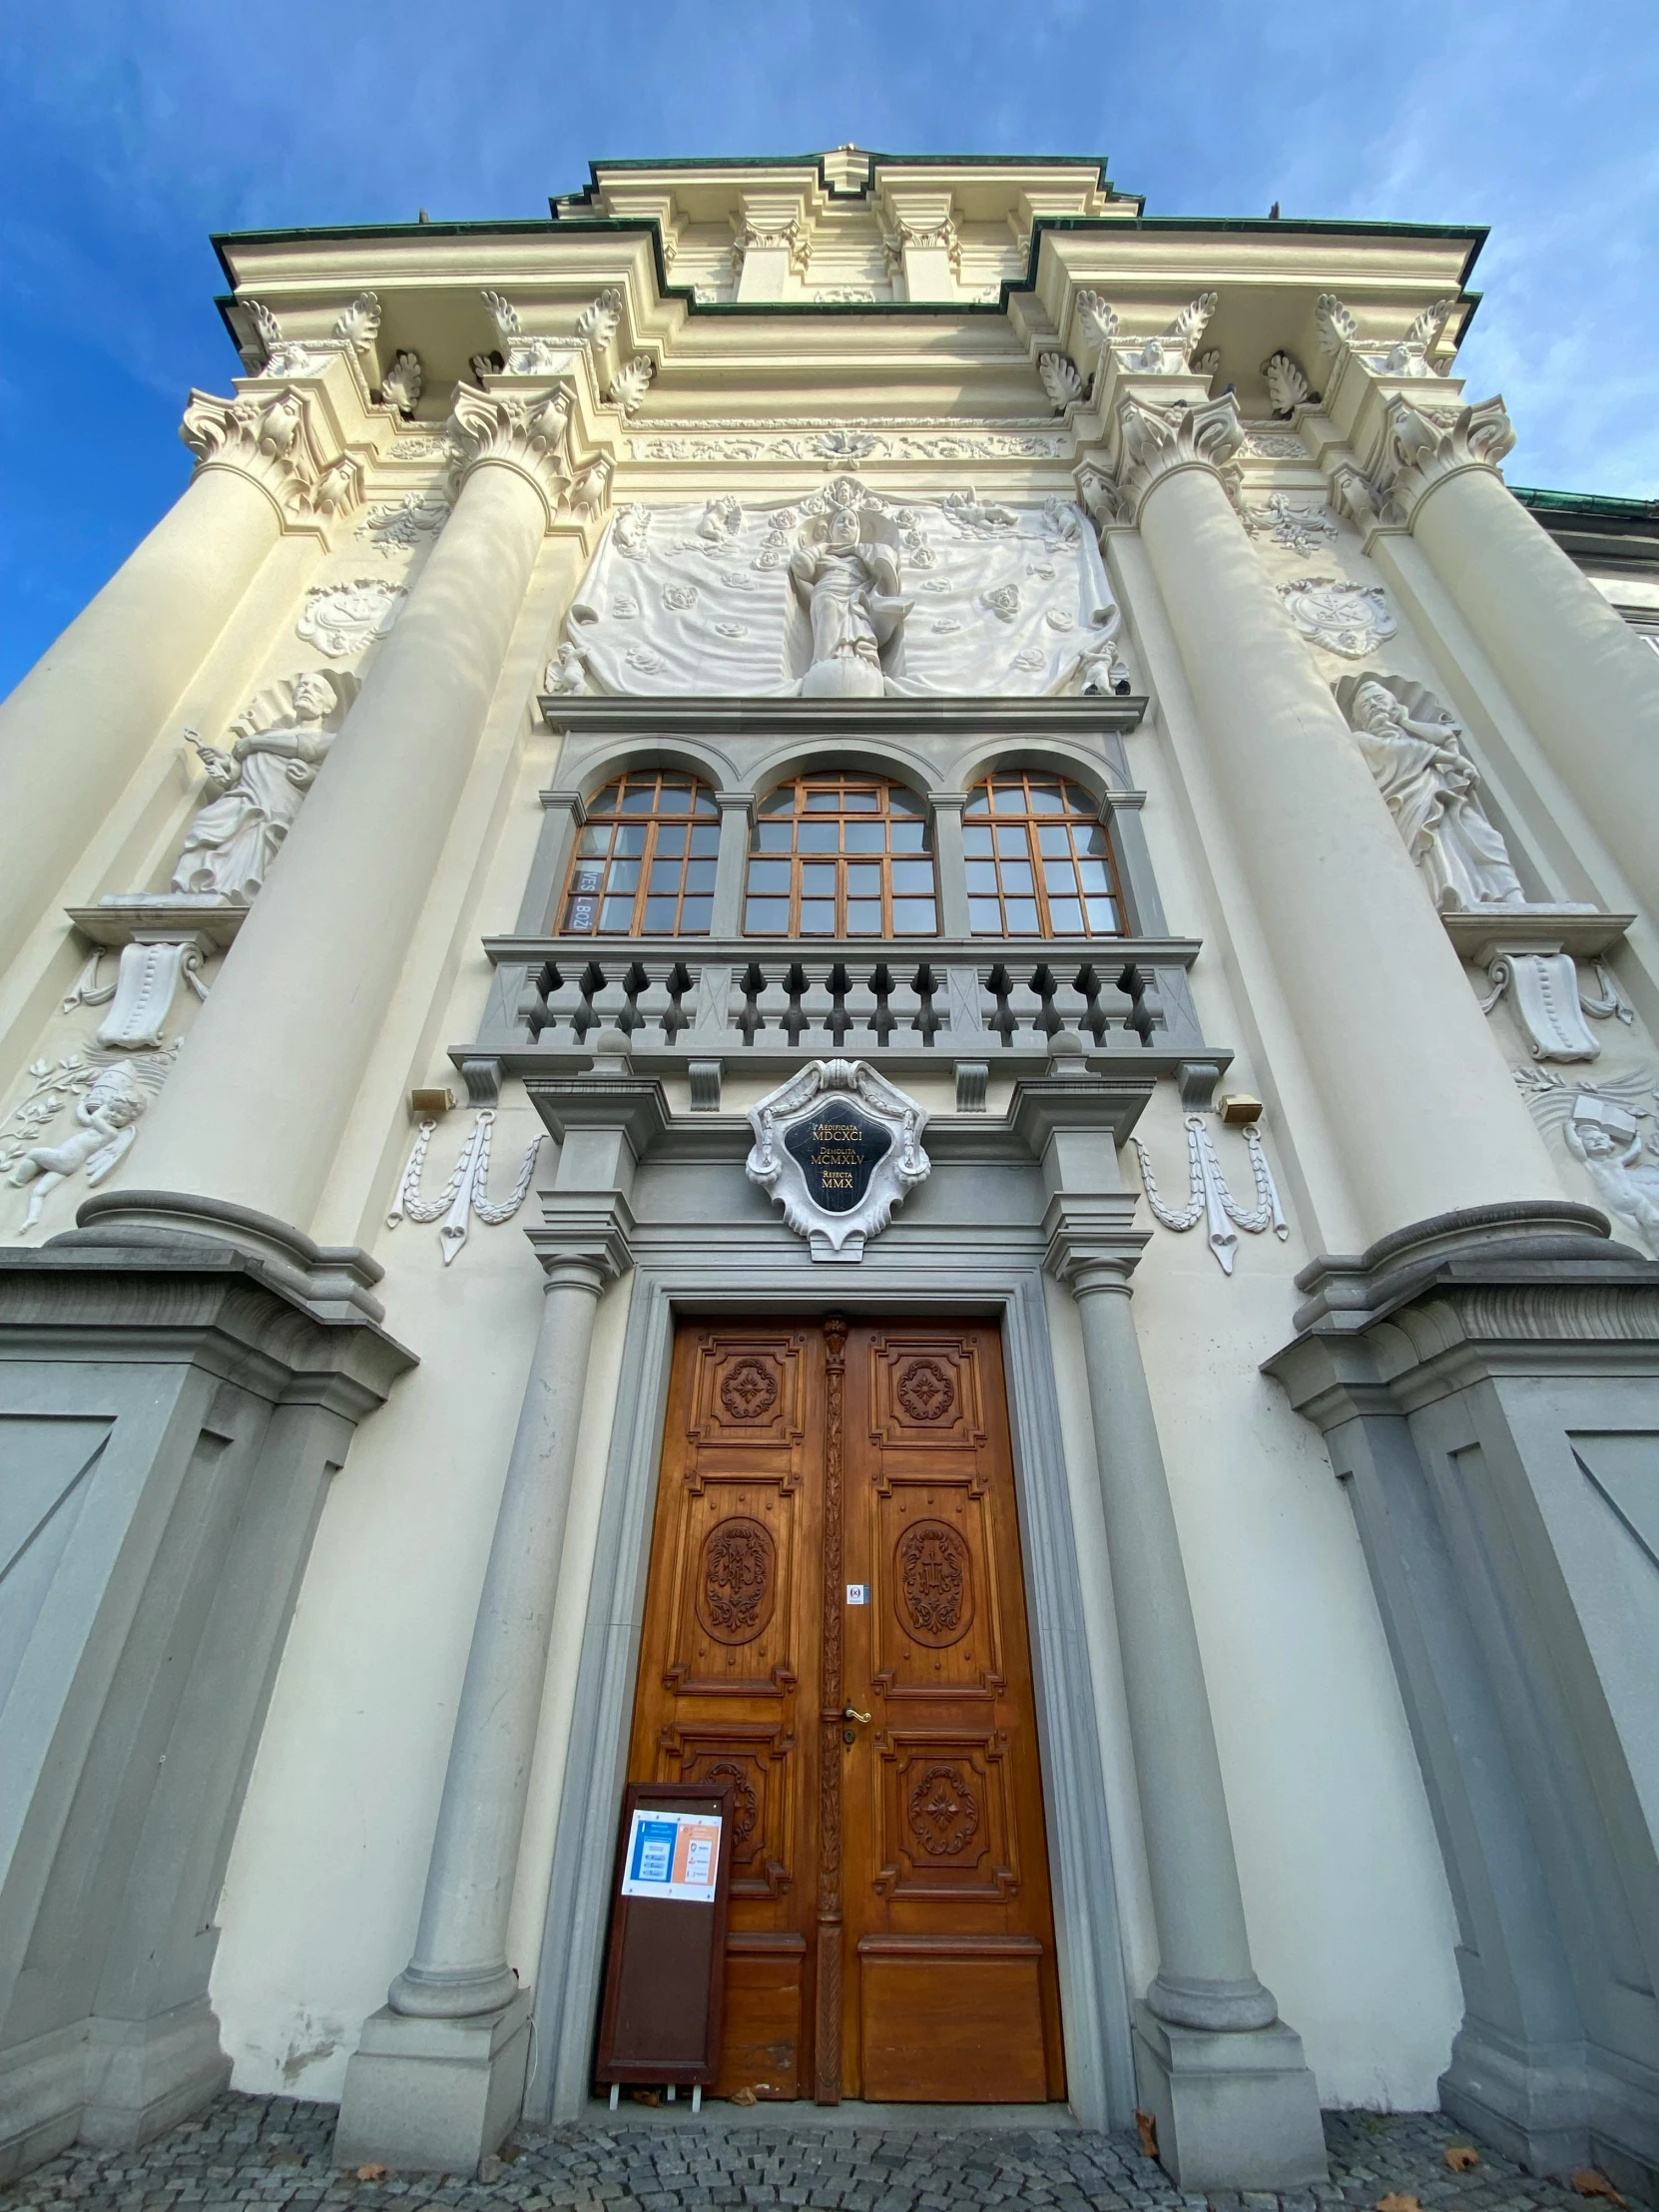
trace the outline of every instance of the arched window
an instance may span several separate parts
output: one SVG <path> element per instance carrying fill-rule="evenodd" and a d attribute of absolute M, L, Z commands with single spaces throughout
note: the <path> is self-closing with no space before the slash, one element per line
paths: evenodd
<path fill-rule="evenodd" d="M 632 770 L 602 790 L 592 802 L 571 868 L 564 908 L 564 932 L 571 934 L 696 936 L 709 933 L 720 835 L 719 812 L 711 789 L 682 773 Z"/>
<path fill-rule="evenodd" d="M 1015 772 L 991 776 L 971 793 L 964 814 L 963 835 L 971 931 L 977 936 L 1120 935 L 1125 924 L 1098 803 L 1076 784 L 1059 777 Z"/>
<path fill-rule="evenodd" d="M 759 807 L 748 866 L 744 927 L 749 934 L 813 936 L 917 936 L 937 933 L 936 887 L 923 801 L 906 787 L 880 778 L 846 772 L 798 776 L 777 788 Z"/>

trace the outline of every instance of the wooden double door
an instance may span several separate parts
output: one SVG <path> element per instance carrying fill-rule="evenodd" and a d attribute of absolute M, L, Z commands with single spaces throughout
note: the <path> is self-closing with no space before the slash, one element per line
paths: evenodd
<path fill-rule="evenodd" d="M 633 1780 L 730 1783 L 734 1813 L 721 2095 L 748 2086 L 764 2098 L 1032 2102 L 1065 2095 L 1040 1770 L 1000 1342 L 994 1327 L 835 1321 L 686 1324 L 677 1332 L 628 1771 Z"/>

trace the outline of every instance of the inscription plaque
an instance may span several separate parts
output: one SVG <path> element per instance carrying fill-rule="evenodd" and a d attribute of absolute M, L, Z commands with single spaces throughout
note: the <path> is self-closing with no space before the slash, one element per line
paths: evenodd
<path fill-rule="evenodd" d="M 826 1103 L 823 1111 L 795 1125 L 783 1138 L 786 1148 L 800 1164 L 810 1196 L 829 1212 L 845 1213 L 859 1204 L 866 1194 L 874 1168 L 889 1153 L 894 1140 L 892 1131 L 864 1114 L 847 1100 L 833 1100 Z"/>
<path fill-rule="evenodd" d="M 835 1059 L 812 1062 L 750 1110 L 756 1141 L 746 1164 L 748 1176 L 782 1203 L 789 1227 L 808 1239 L 813 1260 L 858 1261 L 866 1239 L 879 1233 L 907 1194 L 927 1177 L 930 1165 L 920 1140 L 928 1116 L 918 1102 L 883 1079 L 868 1063 Z"/>

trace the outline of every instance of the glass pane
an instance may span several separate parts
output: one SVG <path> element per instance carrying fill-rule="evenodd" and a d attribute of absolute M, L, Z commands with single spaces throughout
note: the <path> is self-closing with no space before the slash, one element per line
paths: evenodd
<path fill-rule="evenodd" d="M 810 897 L 833 897 L 835 890 L 836 869 L 834 863 L 817 862 L 804 863 L 801 871 L 802 895 Z"/>
<path fill-rule="evenodd" d="M 602 903 L 600 927 L 605 932 L 628 934 L 632 927 L 634 900 L 630 897 L 607 897 Z"/>
<path fill-rule="evenodd" d="M 1107 848 L 1106 832 L 1102 825 L 1096 823 L 1089 826 L 1077 825 L 1073 831 L 1075 846 L 1079 852 L 1091 854 L 1103 854 Z"/>
<path fill-rule="evenodd" d="M 804 935 L 834 935 L 834 906 L 832 900 L 804 900 L 801 909 L 801 930 Z"/>
<path fill-rule="evenodd" d="M 787 930 L 789 909 L 787 899 L 749 897 L 745 903 L 745 926 L 747 930 L 758 933 L 782 933 Z"/>
<path fill-rule="evenodd" d="M 654 860 L 650 870 L 648 889 L 653 894 L 678 896 L 684 864 L 677 858 Z"/>
<path fill-rule="evenodd" d="M 838 849 L 838 823 L 831 821 L 804 821 L 799 826 L 797 833 L 797 849 L 803 852 L 819 853 L 833 852 Z"/>
<path fill-rule="evenodd" d="M 567 932 L 588 933 L 593 929 L 598 902 L 591 896 L 574 896 L 568 901 L 564 925 Z"/>
<path fill-rule="evenodd" d="M 688 892 L 708 893 L 713 891 L 718 863 L 712 859 L 691 860 L 686 869 L 685 887 Z"/>
<path fill-rule="evenodd" d="M 588 825 L 581 832 L 578 847 L 579 854 L 587 856 L 601 856 L 608 853 L 612 831 L 608 825 Z"/>
<path fill-rule="evenodd" d="M 886 847 L 887 831 L 885 824 L 878 820 L 868 821 L 848 821 L 843 826 L 843 849 L 849 853 L 881 853 Z"/>
<path fill-rule="evenodd" d="M 840 809 L 847 813 L 873 813 L 879 811 L 880 795 L 873 791 L 844 791 L 839 798 Z"/>
<path fill-rule="evenodd" d="M 1022 895 L 1030 896 L 1034 889 L 1033 870 L 1029 862 L 1004 861 L 1001 865 L 1003 891 L 1005 896 Z"/>
<path fill-rule="evenodd" d="M 998 888 L 995 862 L 990 860 L 968 862 L 966 868 L 967 887 L 970 893 L 985 895 L 994 895 Z"/>
<path fill-rule="evenodd" d="M 1111 890 L 1109 872 L 1104 859 L 1082 859 L 1078 864 L 1082 887 L 1085 893 L 1107 894 Z"/>
<path fill-rule="evenodd" d="M 621 787 L 618 782 L 610 783 L 595 797 L 590 806 L 590 813 L 598 815 L 612 811 L 617 807 Z"/>
<path fill-rule="evenodd" d="M 762 822 L 757 825 L 754 839 L 754 850 L 766 852 L 789 852 L 793 847 L 794 825 L 787 820 L 779 822 Z M 700 830 L 699 835 L 705 834 Z"/>
<path fill-rule="evenodd" d="M 881 910 L 880 899 L 871 900 L 849 900 L 847 907 L 847 935 L 881 935 Z"/>
<path fill-rule="evenodd" d="M 1034 900 L 1020 900 L 1010 899 L 1006 906 L 1006 928 L 1009 935 L 1034 935 L 1039 933 L 1038 911 Z"/>
<path fill-rule="evenodd" d="M 1034 815 L 1054 815 L 1061 812 L 1061 792 L 1058 784 L 1039 783 L 1032 779 L 1029 785 L 1029 812 Z"/>
<path fill-rule="evenodd" d="M 1041 825 L 1037 832 L 1039 848 L 1046 855 L 1069 856 L 1071 849 L 1070 834 L 1064 823 Z"/>
<path fill-rule="evenodd" d="M 712 792 L 707 787 L 698 786 L 695 798 L 695 812 L 700 816 L 711 816 L 718 817 L 719 810 Z"/>
<path fill-rule="evenodd" d="M 988 824 L 974 827 L 965 827 L 963 834 L 964 851 L 968 856 L 989 855 L 993 849 L 993 833 Z"/>
<path fill-rule="evenodd" d="M 923 852 L 927 850 L 926 825 L 922 820 L 896 819 L 888 822 L 888 847 L 893 852 Z M 983 832 L 969 832 L 976 835 Z"/>
<path fill-rule="evenodd" d="M 1056 934 L 1081 934 L 1083 930 L 1083 913 L 1081 905 L 1075 898 L 1065 899 L 1050 899 L 1049 906 L 1051 931 Z"/>
<path fill-rule="evenodd" d="M 651 784 L 630 788 L 623 794 L 622 811 L 628 815 L 650 814 L 655 809 L 655 792 Z"/>
<path fill-rule="evenodd" d="M 643 927 L 645 931 L 664 934 L 673 932 L 676 926 L 678 897 L 647 897 Z"/>
<path fill-rule="evenodd" d="M 612 860 L 606 889 L 612 893 L 632 892 L 638 887 L 640 873 L 640 863 L 636 860 Z"/>
<path fill-rule="evenodd" d="M 1074 868 L 1069 861 L 1048 860 L 1044 863 L 1043 876 L 1044 887 L 1049 893 L 1062 896 L 1069 895 L 1075 896 L 1078 887 Z M 1099 863 L 1084 863 L 1085 867 Z"/>
<path fill-rule="evenodd" d="M 597 893 L 602 889 L 605 870 L 603 863 L 580 862 L 573 868 L 570 887 L 573 893 L 580 892 Z"/>
<path fill-rule="evenodd" d="M 846 871 L 846 888 L 850 897 L 872 897 L 879 899 L 881 891 L 881 868 L 879 862 L 853 862 L 848 864 Z M 806 873 L 815 873 L 810 868 Z"/>
<path fill-rule="evenodd" d="M 791 815 L 795 810 L 795 789 L 793 785 L 786 785 L 779 788 L 762 801 L 758 811 L 763 816 Z"/>
<path fill-rule="evenodd" d="M 1002 935 L 1002 924 L 1000 904 L 994 899 L 969 899 L 970 928 L 974 934 Z"/>
<path fill-rule="evenodd" d="M 996 830 L 996 847 L 999 854 L 1024 858 L 1028 855 L 1029 850 L 1027 830 L 1021 826 L 999 826 Z"/>
<path fill-rule="evenodd" d="M 1017 785 L 992 788 L 992 805 L 994 812 L 1000 815 L 1020 815 L 1026 812 L 1023 790 Z"/>
<path fill-rule="evenodd" d="M 689 778 L 664 775 L 660 783 L 660 795 L 656 810 L 659 814 L 679 814 L 688 811 L 692 786 Z"/>
<path fill-rule="evenodd" d="M 894 900 L 894 934 L 899 935 L 930 935 L 936 932 L 935 907 L 933 899 L 910 898 Z"/>
<path fill-rule="evenodd" d="M 720 833 L 718 825 L 700 825 L 694 827 L 691 832 L 690 849 L 693 854 L 700 857 L 717 855 L 719 849 Z"/>
<path fill-rule="evenodd" d="M 970 795 L 964 813 L 965 817 L 983 816 L 988 812 L 989 802 L 986 787 L 980 786 Z"/>
<path fill-rule="evenodd" d="M 788 860 L 751 859 L 748 873 L 748 888 L 751 895 L 758 893 L 787 893 L 790 887 L 791 867 Z"/>
<path fill-rule="evenodd" d="M 647 832 L 645 825 L 629 825 L 616 828 L 614 834 L 613 851 L 618 855 L 636 858 L 644 854 Z"/>
<path fill-rule="evenodd" d="M 805 795 L 805 811 L 813 814 L 839 813 L 842 809 L 842 796 L 837 789 L 808 789 Z"/>
<path fill-rule="evenodd" d="M 685 825 L 665 824 L 659 827 L 655 848 L 655 856 L 662 857 L 682 855 L 686 850 L 689 831 Z"/>
<path fill-rule="evenodd" d="M 680 921 L 680 932 L 685 935 L 709 933 L 712 914 L 712 901 L 707 898 L 688 898 L 682 903 Z"/>
<path fill-rule="evenodd" d="M 924 893 L 930 896 L 934 888 L 932 864 L 928 859 L 894 861 L 891 866 L 891 880 L 894 893 Z"/>
<path fill-rule="evenodd" d="M 1098 802 L 1080 787 L 1068 782 L 1063 787 L 1068 811 L 1075 815 L 1087 817 L 1097 817 L 1099 812 Z"/>
<path fill-rule="evenodd" d="M 1085 902 L 1091 931 L 1106 933 L 1116 933 L 1119 926 L 1114 901 L 1104 898 L 1090 898 Z"/>

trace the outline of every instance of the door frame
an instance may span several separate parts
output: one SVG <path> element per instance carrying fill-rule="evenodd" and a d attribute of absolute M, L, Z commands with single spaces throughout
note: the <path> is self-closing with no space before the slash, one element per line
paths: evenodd
<path fill-rule="evenodd" d="M 535 2047 L 524 2112 L 545 2125 L 578 2117 L 588 2100 L 618 1803 L 626 1773 L 675 1327 L 681 1319 L 734 1315 L 957 1316 L 995 1321 L 1001 1332 L 1046 1820 L 1069 2105 L 1086 2127 L 1128 2126 L 1135 2102 L 1130 2008 L 1113 1871 L 1095 1692 L 1046 1312 L 1041 1246 L 1028 1234 L 976 1230 L 968 1253 L 957 1235 L 893 1236 L 866 1253 L 855 1272 L 812 1265 L 798 1243 L 654 1226 L 633 1238 L 635 1266 L 560 1797 L 547 1916 L 535 1986 Z"/>

